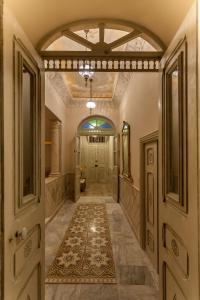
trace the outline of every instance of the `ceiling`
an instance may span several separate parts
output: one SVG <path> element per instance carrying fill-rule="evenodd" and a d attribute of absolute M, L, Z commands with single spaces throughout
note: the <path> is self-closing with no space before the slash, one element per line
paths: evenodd
<path fill-rule="evenodd" d="M 119 82 L 118 77 L 119 77 L 117 72 L 109 72 L 101 73 L 95 72 L 93 76 L 93 81 L 92 88 L 93 92 L 92 95 L 93 99 L 97 102 L 108 101 L 112 101 L 115 94 L 116 86 Z M 66 72 L 61 74 L 63 77 L 64 81 L 67 86 L 72 100 L 87 100 L 90 98 L 90 94 L 89 83 L 86 89 L 85 82 L 84 78 L 80 76 L 79 72 Z M 73 50 L 80 51 L 86 50 L 85 47 L 73 41 L 66 37 L 62 36 L 53 42 L 46 50 L 61 50 Z M 147 41 L 139 37 L 121 46 L 116 48 L 119 51 L 156 51 Z M 127 34 L 128 33 L 120 30 L 108 29 L 106 32 L 105 39 L 108 44 L 114 41 Z M 99 34 L 97 29 L 90 29 L 87 35 L 87 39 L 93 43 L 99 42 L 98 41 Z M 83 37 L 85 37 L 84 29 L 77 32 L 76 33 Z"/>
<path fill-rule="evenodd" d="M 96 19 L 118 19 L 133 22 L 145 27 L 156 35 L 167 45 L 173 37 L 180 24 L 194 0 L 124 0 L 122 5 L 122 0 L 105 0 L 97 1 L 85 0 L 81 2 L 80 0 L 61 0 L 57 1 L 53 0 L 5 0 L 5 2 L 13 12 L 16 17 L 35 47 L 47 34 L 59 27 L 74 21 Z M 122 91 L 125 91 L 128 81 L 131 77 L 114 72 L 100 73 L 96 72 L 93 77 L 93 98 L 96 103 L 117 103 L 122 97 Z M 86 88 L 84 78 L 80 76 L 78 72 L 71 73 L 63 73 L 50 76 L 55 89 L 59 92 L 61 97 L 70 99 L 70 104 L 83 103 L 90 98 L 89 84 Z M 86 51 L 85 47 L 62 35 L 45 50 L 67 50 Z M 127 43 L 114 49 L 113 51 L 155 51 L 155 49 L 146 41 L 139 37 Z M 105 42 L 110 43 L 127 34 L 127 32 L 119 28 L 117 29 L 105 29 Z M 97 28 L 91 28 L 86 39 L 93 43 L 97 43 L 99 38 L 99 32 Z M 75 33 L 84 38 L 85 34 L 84 30 L 79 29 Z"/>
<path fill-rule="evenodd" d="M 96 102 L 109 101 L 113 101 L 116 93 L 116 86 L 120 84 L 119 75 L 117 72 L 95 72 L 93 76 L 92 91 L 92 97 Z M 63 81 L 66 85 L 68 89 L 71 99 L 75 101 L 83 100 L 87 101 L 90 97 L 90 91 L 89 82 L 86 88 L 85 86 L 85 81 L 83 77 L 77 72 L 64 72 L 60 74 L 63 78 Z M 118 50 L 125 51 L 156 51 L 147 41 L 139 37 L 117 48 Z M 86 49 L 81 45 L 76 43 L 69 39 L 65 37 L 60 37 L 50 45 L 47 49 L 50 50 L 75 50 L 79 51 Z M 124 35 L 122 31 L 110 29 L 108 33 L 106 38 L 108 43 L 119 38 Z M 94 43 L 97 42 L 98 34 L 97 29 L 88 31 L 88 40 Z M 84 36 L 84 31 L 83 30 L 78 33 L 82 36 Z"/>
<path fill-rule="evenodd" d="M 99 18 L 108 18 L 125 20 L 134 22 L 147 28 L 155 34 L 167 45 L 169 44 L 180 24 L 194 0 L 122 0 L 100 0 L 102 1 L 86 0 L 82 1 L 78 0 L 41 0 L 5 0 L 4 3 L 10 8 L 29 37 L 35 47 L 43 37 L 53 30 L 68 23 L 79 20 Z"/>

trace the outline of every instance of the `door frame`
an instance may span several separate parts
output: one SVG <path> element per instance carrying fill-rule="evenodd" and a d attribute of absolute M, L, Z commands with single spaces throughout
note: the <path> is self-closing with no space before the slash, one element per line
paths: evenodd
<path fill-rule="evenodd" d="M 141 226 L 140 231 L 140 242 L 142 249 L 146 249 L 146 214 L 145 193 L 145 145 L 152 142 L 156 142 L 157 144 L 157 157 L 158 155 L 157 162 L 157 193 L 159 184 L 158 177 L 159 172 L 158 168 L 159 156 L 159 131 L 157 130 L 153 132 L 144 136 L 144 137 L 140 138 L 140 201 L 141 205 L 140 214 L 140 222 Z M 158 201 L 158 196 L 157 198 L 157 212 L 158 210 L 157 219 L 157 224 L 158 226 L 159 222 L 159 218 Z M 159 247 L 159 228 L 157 225 L 158 231 L 157 233 L 158 245 Z M 157 264 L 159 261 L 159 252 L 157 248 L 158 254 L 158 260 Z"/>
<path fill-rule="evenodd" d="M 4 162 L 3 158 L 4 148 L 4 115 L 4 100 L 3 85 L 4 81 L 3 62 L 3 0 L 0 0 L 0 74 L 1 72 L 0 81 L 0 298 L 4 299 L 4 271 L 3 273 L 4 267 L 4 212 L 4 183 L 3 185 L 4 179 Z"/>

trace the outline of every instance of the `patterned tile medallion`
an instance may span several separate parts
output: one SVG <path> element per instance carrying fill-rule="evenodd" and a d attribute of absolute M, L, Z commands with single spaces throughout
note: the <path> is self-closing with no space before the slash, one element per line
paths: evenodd
<path fill-rule="evenodd" d="M 46 283 L 116 283 L 116 278 L 109 227 L 107 217 L 106 208 L 105 204 L 91 203 L 78 205 L 71 221 L 68 229 L 65 234 L 64 239 L 52 264 L 49 269 L 47 276 Z"/>

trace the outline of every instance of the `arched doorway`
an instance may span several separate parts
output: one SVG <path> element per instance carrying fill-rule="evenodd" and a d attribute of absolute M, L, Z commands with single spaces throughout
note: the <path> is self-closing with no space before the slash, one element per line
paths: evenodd
<path fill-rule="evenodd" d="M 81 121 L 77 129 L 76 146 L 75 152 L 76 156 L 75 175 L 75 201 L 81 196 L 112 196 L 117 202 L 118 198 L 118 139 L 116 133 L 116 128 L 113 122 L 106 117 L 99 115 L 92 115 Z"/>

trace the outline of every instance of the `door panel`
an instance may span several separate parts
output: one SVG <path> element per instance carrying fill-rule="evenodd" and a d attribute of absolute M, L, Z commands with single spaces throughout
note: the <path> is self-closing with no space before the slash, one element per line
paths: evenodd
<path fill-rule="evenodd" d="M 107 181 L 108 177 L 108 168 L 107 164 L 108 160 L 108 147 L 107 143 L 106 143 L 102 145 L 98 143 L 97 144 L 89 145 L 87 147 L 87 170 L 88 168 L 87 177 L 88 181 L 92 183 L 98 182 L 99 183 L 104 183 Z"/>
<path fill-rule="evenodd" d="M 158 212 L 157 207 L 157 142 L 153 142 L 149 143 L 146 143 L 144 149 L 145 147 L 145 207 L 146 213 L 145 211 L 146 219 L 146 250 L 150 258 L 156 269 L 157 269 L 158 265 L 158 235 L 157 216 Z"/>
<path fill-rule="evenodd" d="M 113 197 L 114 201 L 118 202 L 119 198 L 119 136 L 115 135 L 113 139 L 113 176 L 112 180 L 113 192 Z"/>
<path fill-rule="evenodd" d="M 6 104 L 5 109 L 5 123 L 9 120 L 10 125 L 5 127 L 5 136 L 13 136 L 13 139 L 5 140 L 5 148 L 6 150 L 4 160 L 6 162 L 5 188 L 7 191 L 5 195 L 5 239 L 4 250 L 6 254 L 4 274 L 5 278 L 4 287 L 4 298 L 9 300 L 22 299 L 42 299 L 43 295 L 44 265 L 44 217 L 43 194 L 43 180 L 41 175 L 43 171 L 43 146 L 44 142 L 43 121 L 43 112 L 44 104 L 41 95 L 42 81 L 45 77 L 41 77 L 40 69 L 35 61 L 20 41 L 15 39 L 14 44 L 14 101 Z M 8 149 L 12 149 L 11 153 Z"/>
<path fill-rule="evenodd" d="M 162 145 L 160 152 L 162 171 L 160 174 L 161 182 L 159 207 L 160 221 L 159 227 L 161 228 L 160 241 L 160 289 L 161 287 L 160 299 L 166 300 L 171 299 L 191 300 L 199 299 L 198 247 L 198 205 L 197 176 L 198 172 L 197 167 L 197 113 L 196 90 L 196 43 L 195 32 L 196 28 L 195 17 L 196 11 L 194 6 L 186 20 L 183 29 L 186 33 L 186 38 L 176 39 L 176 43 L 167 50 L 168 55 L 163 60 L 163 83 L 162 118 Z"/>
<path fill-rule="evenodd" d="M 97 175 L 96 180 L 97 178 L 97 182 L 105 183 L 107 181 L 108 175 L 108 168 L 106 165 L 106 164 L 108 160 L 108 147 L 106 142 L 105 144 L 101 145 L 96 145 L 96 162 L 98 166 L 96 169 Z"/>
<path fill-rule="evenodd" d="M 92 146 L 87 146 L 87 162 L 88 168 L 87 166 L 88 172 L 88 181 L 91 182 L 96 182 L 97 180 L 97 176 L 96 169 L 95 164 L 96 166 L 96 146 L 94 145 L 90 145 Z"/>
<path fill-rule="evenodd" d="M 74 150 L 75 156 L 75 178 L 74 182 L 75 184 L 74 188 L 75 198 L 75 202 L 79 200 L 80 196 L 80 180 L 81 176 L 80 163 L 80 136 L 76 136 L 75 139 L 75 146 Z"/>

